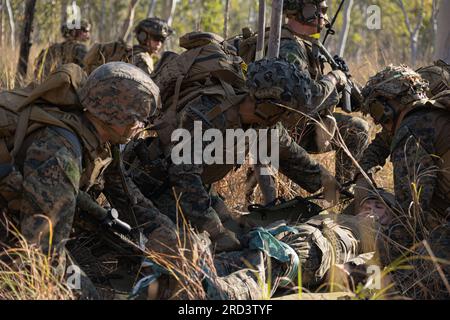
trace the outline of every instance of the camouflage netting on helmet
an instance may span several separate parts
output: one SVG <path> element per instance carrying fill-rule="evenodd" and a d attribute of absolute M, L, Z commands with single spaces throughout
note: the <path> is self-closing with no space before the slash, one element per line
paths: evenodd
<path fill-rule="evenodd" d="M 404 105 L 407 105 L 412 102 L 418 100 L 423 99 L 428 88 L 428 83 L 420 77 L 420 75 L 405 65 L 395 66 L 391 65 L 371 78 L 363 89 L 362 92 L 365 102 L 365 111 L 367 111 L 367 106 L 374 100 L 378 98 L 383 98 L 387 100 L 394 99 L 400 99 L 399 102 Z"/>
<path fill-rule="evenodd" d="M 421 77 L 425 80 L 429 82 L 429 97 L 433 97 L 443 91 L 450 89 L 450 66 L 443 61 L 439 60 L 432 65 L 422 68 L 416 71 L 421 75 Z"/>
<path fill-rule="evenodd" d="M 324 0 L 284 0 L 283 7 L 283 12 L 288 15 L 295 15 L 300 11 L 302 10 L 306 3 L 307 4 L 311 4 L 319 6 L 318 5 Z"/>
<path fill-rule="evenodd" d="M 299 70 L 295 65 L 279 59 L 264 59 L 250 64 L 248 68 L 248 74 L 247 85 L 250 91 L 251 96 L 258 102 L 272 102 L 276 105 L 283 105 L 304 112 L 310 103 L 312 95 L 310 87 L 311 79 L 304 73 Z"/>
<path fill-rule="evenodd" d="M 104 122 L 108 124 L 125 126 L 133 124 L 137 121 L 144 121 L 158 109 L 160 108 L 160 103 L 159 89 L 147 74 L 140 69 L 132 65 L 121 62 L 111 62 L 96 69 L 90 76 L 80 93 L 80 99 L 83 107 Z"/>
<path fill-rule="evenodd" d="M 168 25 L 166 21 L 163 20 L 155 17 L 156 18 L 151 18 L 145 19 L 139 22 L 135 29 L 136 34 L 142 31 L 143 31 L 150 35 L 164 37 L 162 38 L 166 38 L 173 34 L 173 29 Z"/>

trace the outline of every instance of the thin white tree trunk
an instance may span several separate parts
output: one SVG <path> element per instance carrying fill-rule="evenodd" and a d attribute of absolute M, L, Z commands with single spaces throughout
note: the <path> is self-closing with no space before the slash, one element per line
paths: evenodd
<path fill-rule="evenodd" d="M 10 39 L 10 43 L 12 48 L 15 48 L 15 42 L 16 44 L 15 37 L 15 23 L 13 14 L 10 2 L 10 0 L 6 0 L 6 5 L 8 14 L 10 29 L 11 35 Z"/>
<path fill-rule="evenodd" d="M 176 6 L 176 0 L 171 0 L 169 9 L 169 13 L 167 19 L 166 19 L 169 26 L 171 26 L 173 22 L 173 18 L 175 14 Z"/>
<path fill-rule="evenodd" d="M 4 42 L 4 14 L 3 14 L 5 3 L 4 5 L 5 1 L 4 0 L 0 0 L 0 47 L 2 47 Z"/>
<path fill-rule="evenodd" d="M 104 42 L 106 37 L 105 38 L 106 22 L 106 0 L 102 0 L 101 5 L 101 9 L 100 26 L 100 30 L 98 30 L 99 37 L 101 42 Z"/>
<path fill-rule="evenodd" d="M 228 28 L 229 20 L 230 4 L 230 0 L 225 0 L 224 17 L 224 30 L 223 35 L 224 33 L 224 39 L 227 39 L 228 37 Z"/>
<path fill-rule="evenodd" d="M 355 0 L 350 0 L 345 3 L 344 12 L 344 17 L 343 26 L 340 35 L 338 51 L 338 55 L 342 57 L 344 56 L 345 51 L 347 43 L 348 36 L 351 24 L 351 12 L 353 7 L 354 1 Z"/>
<path fill-rule="evenodd" d="M 149 9 L 147 15 L 148 18 L 150 18 L 154 16 L 154 13 L 156 8 L 157 0 L 153 0 L 150 2 Z"/>
<path fill-rule="evenodd" d="M 419 15 L 417 18 L 417 22 L 414 28 L 410 20 L 407 12 L 405 8 L 403 0 L 397 0 L 398 5 L 402 11 L 404 16 L 405 23 L 407 27 L 410 39 L 411 57 L 411 62 L 412 66 L 415 66 L 417 61 L 418 55 L 418 44 L 420 29 L 423 23 L 424 14 L 424 0 L 421 0 L 419 11 Z"/>
<path fill-rule="evenodd" d="M 443 59 L 446 63 L 450 64 L 450 0 L 441 0 L 441 2 L 437 19 L 438 29 L 436 41 L 435 59 Z"/>
<path fill-rule="evenodd" d="M 124 22 L 119 38 L 125 41 L 127 38 L 131 30 L 134 21 L 135 11 L 136 8 L 138 4 L 139 0 L 130 0 L 128 8 L 128 12 L 127 17 Z"/>

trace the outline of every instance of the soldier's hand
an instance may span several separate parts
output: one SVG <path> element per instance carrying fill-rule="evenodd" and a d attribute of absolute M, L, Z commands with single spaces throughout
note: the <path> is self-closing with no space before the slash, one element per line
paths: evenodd
<path fill-rule="evenodd" d="M 333 175 L 324 168 L 323 168 L 321 173 L 321 177 L 322 185 L 324 189 L 323 191 L 325 200 L 333 205 L 338 203 L 339 202 L 341 186 L 340 184 Z"/>
<path fill-rule="evenodd" d="M 344 88 L 347 83 L 348 79 L 346 75 L 343 71 L 339 70 L 334 70 L 327 74 L 327 76 L 332 79 L 333 79 L 334 84 L 335 84 L 338 91 L 340 91 Z"/>

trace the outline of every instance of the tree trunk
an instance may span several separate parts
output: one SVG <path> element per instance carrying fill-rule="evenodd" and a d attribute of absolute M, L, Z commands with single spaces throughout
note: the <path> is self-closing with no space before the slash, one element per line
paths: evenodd
<path fill-rule="evenodd" d="M 436 40 L 436 44 L 435 57 L 436 60 L 441 59 L 445 61 L 446 63 L 450 64 L 450 0 L 441 0 L 441 2 L 437 19 L 438 29 Z"/>
<path fill-rule="evenodd" d="M 99 34 L 100 42 L 105 42 L 106 34 L 105 36 L 106 24 L 106 0 L 102 0 L 101 5 L 101 10 L 100 25 L 100 29 L 98 33 Z"/>
<path fill-rule="evenodd" d="M 168 6 L 169 11 L 168 12 L 167 19 L 166 19 L 169 26 L 171 26 L 173 22 L 173 18 L 175 14 L 176 6 L 176 0 L 172 0 L 169 2 L 170 4 L 169 8 Z"/>
<path fill-rule="evenodd" d="M 0 48 L 3 47 L 4 39 L 4 13 L 3 15 L 4 7 L 4 0 L 0 0 Z"/>
<path fill-rule="evenodd" d="M 147 13 L 147 17 L 150 18 L 154 16 L 154 14 L 156 7 L 157 2 L 156 0 L 152 0 L 149 5 L 149 8 Z"/>
<path fill-rule="evenodd" d="M 68 0 L 62 0 L 61 5 L 61 24 L 65 23 L 67 20 L 67 12 Z"/>
<path fill-rule="evenodd" d="M 423 22 L 424 14 L 424 0 L 421 0 L 419 9 L 419 13 L 415 27 L 413 27 L 410 20 L 407 12 L 404 5 L 403 0 L 397 0 L 397 3 L 403 13 L 406 26 L 408 30 L 410 40 L 411 56 L 411 65 L 414 67 L 416 64 L 418 57 L 418 41 L 421 27 Z"/>
<path fill-rule="evenodd" d="M 345 3 L 344 12 L 344 19 L 339 41 L 338 54 L 339 56 L 343 57 L 345 52 L 347 41 L 351 23 L 351 13 L 354 2 L 353 0 L 350 0 Z"/>
<path fill-rule="evenodd" d="M 138 4 L 139 0 L 130 0 L 130 2 L 128 8 L 128 12 L 127 17 L 123 24 L 119 39 L 126 40 L 131 30 L 132 25 L 133 25 L 135 13 L 135 10 Z"/>
<path fill-rule="evenodd" d="M 19 58 L 18 67 L 18 73 L 22 80 L 24 79 L 27 73 L 28 65 L 28 60 L 31 46 L 31 42 L 30 40 L 32 29 L 34 17 L 35 8 L 36 4 L 36 0 L 27 0 L 25 10 L 24 20 L 25 22 L 21 38 L 20 54 Z"/>
<path fill-rule="evenodd" d="M 8 14 L 10 28 L 10 32 L 11 36 L 10 39 L 10 43 L 12 48 L 15 49 L 15 23 L 13 14 L 10 2 L 10 0 L 6 0 L 6 6 Z"/>
<path fill-rule="evenodd" d="M 225 0 L 224 17 L 224 28 L 223 35 L 224 39 L 228 39 L 228 26 L 229 20 L 230 4 L 230 0 Z"/>
<path fill-rule="evenodd" d="M 267 56 L 269 59 L 274 58 L 278 58 L 279 54 L 280 44 L 281 30 L 283 15 L 282 16 L 283 10 L 283 0 L 273 0 L 272 5 L 272 14 L 270 28 L 270 34 L 268 52 Z"/>

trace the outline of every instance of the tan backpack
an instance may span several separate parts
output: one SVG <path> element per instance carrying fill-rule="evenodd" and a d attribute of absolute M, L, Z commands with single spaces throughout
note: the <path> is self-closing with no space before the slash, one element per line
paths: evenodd
<path fill-rule="evenodd" d="M 76 133 L 84 140 L 88 140 L 93 141 L 95 137 L 87 136 L 84 129 L 80 127 L 78 115 L 82 112 L 82 107 L 77 94 L 78 89 L 83 86 L 87 78 L 85 73 L 77 64 L 68 64 L 60 67 L 54 72 L 40 85 L 32 84 L 25 88 L 0 92 L 0 163 L 13 163 L 14 159 L 22 144 L 25 137 L 35 130 L 47 125 L 63 128 Z"/>
<path fill-rule="evenodd" d="M 128 45 L 123 41 L 115 41 L 117 42 L 104 43 L 106 44 L 96 43 L 88 52 L 84 60 L 85 71 L 89 74 L 98 67 L 106 63 L 120 61 L 124 62 L 129 63 L 132 55 L 132 47 Z"/>
<path fill-rule="evenodd" d="M 222 84 L 227 93 L 233 94 L 235 88 L 242 88 L 245 84 L 245 76 L 243 70 L 245 70 L 245 65 L 232 46 L 228 45 L 221 37 L 211 33 L 195 32 L 187 34 L 180 38 L 180 46 L 188 50 L 179 55 L 173 55 L 164 62 L 164 58 L 151 76 L 160 89 L 163 104 L 163 108 L 168 109 L 172 104 L 176 105 L 178 110 L 186 101 L 186 97 L 200 88 L 213 84 Z"/>

